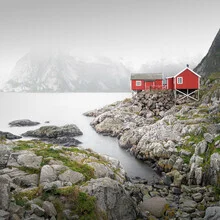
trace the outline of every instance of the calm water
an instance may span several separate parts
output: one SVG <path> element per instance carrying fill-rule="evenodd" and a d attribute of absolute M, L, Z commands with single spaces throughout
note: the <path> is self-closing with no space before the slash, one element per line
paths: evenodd
<path fill-rule="evenodd" d="M 87 111 L 102 107 L 108 104 L 131 97 L 131 93 L 0 93 L 0 131 L 8 131 L 19 135 L 28 130 L 32 130 L 44 125 L 49 125 L 44 123 L 46 121 L 50 121 L 50 125 L 57 125 L 59 126 L 74 123 L 82 130 L 83 135 L 76 138 L 81 141 L 84 148 L 90 148 L 100 153 L 109 155 L 118 159 L 130 177 L 137 176 L 151 180 L 155 174 L 152 169 L 142 162 L 137 160 L 124 150 L 118 146 L 117 139 L 100 135 L 95 132 L 93 128 L 89 125 L 92 119 L 84 116 L 82 114 Z M 17 128 L 10 128 L 8 125 L 9 122 L 18 119 L 29 119 L 34 121 L 38 121 L 42 124 L 40 126 Z"/>

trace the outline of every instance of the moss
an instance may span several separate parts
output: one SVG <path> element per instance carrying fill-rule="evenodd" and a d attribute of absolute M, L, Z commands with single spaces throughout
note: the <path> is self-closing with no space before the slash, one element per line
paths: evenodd
<path fill-rule="evenodd" d="M 27 206 L 27 202 L 31 200 L 33 200 L 33 199 L 38 197 L 38 194 L 39 188 L 37 188 L 33 189 L 24 191 L 14 194 L 14 197 L 16 204 L 21 206 L 23 207 L 30 208 L 28 207 Z"/>
<path fill-rule="evenodd" d="M 39 174 L 40 172 L 40 167 L 39 169 L 27 167 L 15 167 L 18 168 L 20 170 L 21 170 L 29 174 Z"/>
<path fill-rule="evenodd" d="M 90 196 L 83 192 L 79 191 L 80 190 L 76 187 L 64 187 L 66 188 L 57 189 L 55 194 L 56 194 L 57 197 L 64 196 L 65 196 L 65 199 L 68 204 L 71 204 L 71 213 L 74 214 L 78 215 L 80 220 L 93 219 L 98 219 L 98 214 L 96 210 L 96 201 L 95 197 Z M 63 209 L 63 204 L 56 200 L 55 201 L 55 207 L 57 207 L 60 213 Z"/>
<path fill-rule="evenodd" d="M 182 155 L 182 160 L 183 158 L 184 163 L 189 164 L 190 162 L 191 156 L 188 156 L 184 155 L 183 157 Z"/>
<path fill-rule="evenodd" d="M 188 120 L 189 118 L 185 116 L 181 116 L 177 115 L 176 118 L 179 120 Z"/>

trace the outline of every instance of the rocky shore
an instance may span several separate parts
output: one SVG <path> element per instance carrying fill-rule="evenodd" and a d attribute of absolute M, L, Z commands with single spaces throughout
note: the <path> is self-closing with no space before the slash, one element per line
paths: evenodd
<path fill-rule="evenodd" d="M 136 219 L 137 215 L 137 205 L 124 186 L 126 179 L 126 174 L 119 162 L 115 159 L 102 155 L 96 153 L 91 150 L 87 150 L 77 147 L 65 147 L 58 145 L 47 144 L 36 140 L 31 141 L 3 142 L 0 145 L 0 219 L 57 219 Z"/>
<path fill-rule="evenodd" d="M 205 82 L 208 90 L 202 91 L 204 94 L 200 102 L 179 102 L 175 103 L 172 92 L 167 91 L 155 92 L 142 92 L 129 99 L 114 103 L 103 108 L 85 113 L 84 115 L 94 117 L 91 126 L 99 133 L 110 136 L 117 137 L 119 146 L 125 149 L 137 158 L 149 164 L 163 174 L 163 177 L 159 184 L 151 186 L 143 195 L 143 201 L 141 205 L 142 215 L 147 209 L 146 216 L 148 219 L 151 212 L 157 218 L 181 219 L 216 219 L 219 214 L 219 189 L 220 183 L 219 179 L 220 173 L 219 167 L 220 161 L 220 98 L 219 80 L 217 79 L 214 83 L 209 81 Z M 154 213 L 154 210 L 149 209 L 150 202 L 153 197 L 159 197 L 163 208 L 167 205 L 170 211 L 164 213 L 164 209 L 158 209 L 163 211 L 163 215 Z M 142 187 L 146 189 L 146 184 Z"/>

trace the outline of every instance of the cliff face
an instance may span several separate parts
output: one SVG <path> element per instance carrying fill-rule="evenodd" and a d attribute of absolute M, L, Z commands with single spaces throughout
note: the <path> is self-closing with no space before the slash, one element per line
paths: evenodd
<path fill-rule="evenodd" d="M 203 76 L 207 76 L 213 73 L 215 73 L 220 72 L 220 30 L 219 30 L 209 50 L 207 54 L 198 65 L 194 70 L 196 72 L 200 75 Z"/>

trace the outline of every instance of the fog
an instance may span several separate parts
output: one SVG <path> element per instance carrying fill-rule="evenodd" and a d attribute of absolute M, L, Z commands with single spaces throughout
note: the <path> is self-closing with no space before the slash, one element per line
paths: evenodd
<path fill-rule="evenodd" d="M 198 62 L 207 52 L 219 28 L 219 24 L 220 16 L 219 12 L 220 4 L 219 0 L 140 0 L 83 0 L 40 0 L 36 1 L 24 0 L 15 1 L 13 0 L 0 0 L 0 81 L 7 79 L 16 62 L 27 53 L 31 50 L 38 48 L 46 50 L 49 48 L 62 48 L 62 50 L 68 51 L 72 56 L 87 59 L 91 59 L 96 56 L 101 57 L 107 57 L 120 60 L 133 70 L 143 68 L 142 64 L 148 64 L 153 61 L 164 60 L 172 63 L 175 60 L 183 60 L 183 63 L 193 63 Z"/>

